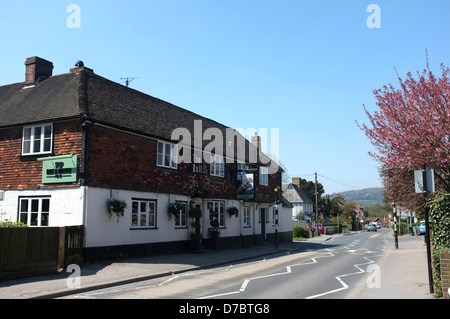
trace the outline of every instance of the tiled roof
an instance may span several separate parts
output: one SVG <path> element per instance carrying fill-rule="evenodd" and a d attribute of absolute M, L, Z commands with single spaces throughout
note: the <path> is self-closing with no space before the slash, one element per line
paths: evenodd
<path fill-rule="evenodd" d="M 35 86 L 26 87 L 23 82 L 0 87 L 0 127 L 7 126 L 21 125 L 30 123 L 47 121 L 77 116 L 80 115 L 80 109 L 78 103 L 79 96 L 78 91 L 79 75 L 69 74 L 63 74 L 65 75 L 55 76 L 39 83 Z"/>
<path fill-rule="evenodd" d="M 309 197 L 298 185 L 291 183 L 289 184 L 283 185 L 283 197 L 285 197 L 289 202 L 293 204 L 300 203 L 308 203 L 313 204 L 313 202 Z"/>
<path fill-rule="evenodd" d="M 203 132 L 209 128 L 215 128 L 221 130 L 223 138 L 223 150 L 230 146 L 229 141 L 225 140 L 227 127 L 215 121 L 164 101 L 109 80 L 94 73 L 88 68 L 81 67 L 72 69 L 70 73 L 52 76 L 34 85 L 26 87 L 23 82 L 0 87 L 0 127 L 16 126 L 34 123 L 72 118 L 84 118 L 91 121 L 165 140 L 170 141 L 172 132 L 175 128 L 185 128 L 191 133 L 192 145 L 194 145 L 194 120 L 202 120 L 202 135 L 198 136 L 204 146 L 209 144 L 212 140 L 203 140 Z M 248 159 L 249 149 L 254 150 L 254 145 L 246 140 L 246 157 Z M 235 142 L 234 144 L 236 158 L 237 147 Z M 269 160 L 264 157 L 264 164 Z"/>

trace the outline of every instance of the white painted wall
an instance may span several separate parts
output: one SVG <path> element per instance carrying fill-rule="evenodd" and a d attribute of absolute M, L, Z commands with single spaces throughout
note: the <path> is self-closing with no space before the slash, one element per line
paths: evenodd
<path fill-rule="evenodd" d="M 187 228 L 175 228 L 174 218 L 169 219 L 167 208 L 169 202 L 177 200 L 191 202 L 191 197 L 174 195 L 117 190 L 102 189 L 89 187 L 87 191 L 86 232 L 86 247 L 99 247 L 103 246 L 135 244 L 157 242 L 180 241 L 189 239 L 191 231 L 193 233 L 192 219 L 188 218 Z M 225 228 L 220 228 L 220 237 L 258 234 L 262 233 L 259 218 L 259 211 L 255 209 L 258 205 L 250 204 L 252 208 L 251 212 L 252 218 L 251 227 L 243 227 L 242 216 L 244 203 L 237 200 L 224 200 L 225 216 Z M 132 198 L 138 198 L 156 200 L 157 204 L 157 229 L 135 229 L 131 228 L 132 208 Z M 116 216 L 110 218 L 106 208 L 106 200 L 112 196 L 127 201 L 127 206 L 123 217 L 119 217 L 119 222 Z M 291 210 L 280 206 L 279 231 L 292 231 L 291 216 Z M 208 199 L 196 203 L 201 205 L 203 213 L 201 224 L 201 231 L 204 237 L 208 238 L 209 218 L 207 211 L 207 202 L 221 199 Z M 266 233 L 275 233 L 275 227 L 272 223 L 272 206 L 266 205 L 270 217 L 266 226 Z M 239 209 L 239 216 L 230 216 L 226 210 L 233 205 Z"/>
<path fill-rule="evenodd" d="M 71 188 L 44 190 L 8 190 L 4 192 L 3 200 L 0 200 L 0 220 L 5 220 L 18 221 L 19 197 L 38 196 L 50 196 L 50 203 L 49 226 L 71 226 L 83 224 L 83 194 L 84 188 L 80 187 L 81 188 Z"/>
<path fill-rule="evenodd" d="M 167 210 L 168 202 L 176 200 L 190 202 L 191 198 L 187 196 L 183 196 L 120 190 L 115 190 L 86 187 L 45 190 L 15 190 L 5 191 L 0 202 L 0 219 L 16 221 L 18 217 L 19 196 L 50 196 L 50 211 L 49 226 L 63 226 L 86 225 L 86 247 L 97 247 L 115 245 L 120 245 L 187 240 L 193 230 L 192 219 L 188 218 L 187 228 L 176 228 L 174 218 L 170 219 Z M 220 237 L 261 234 L 260 207 L 257 203 L 245 203 L 238 200 L 224 200 L 225 218 L 225 228 L 220 228 Z M 132 208 L 132 198 L 138 198 L 156 200 L 157 204 L 157 229 L 135 229 L 131 228 Z M 127 207 L 124 214 L 118 221 L 116 216 L 110 217 L 107 211 L 106 202 L 111 195 L 127 202 Z M 292 231 L 291 219 L 291 209 L 279 205 L 279 223 L 278 232 Z M 208 237 L 209 217 L 207 211 L 207 203 L 213 199 L 208 199 L 201 202 L 204 214 L 203 214 L 201 231 L 204 237 Z M 266 234 L 275 233 L 275 226 L 272 222 L 273 207 L 264 203 L 268 215 L 266 225 Z M 243 227 L 243 205 L 251 206 L 251 227 Z M 227 208 L 235 205 L 239 210 L 238 217 L 228 215 Z"/>

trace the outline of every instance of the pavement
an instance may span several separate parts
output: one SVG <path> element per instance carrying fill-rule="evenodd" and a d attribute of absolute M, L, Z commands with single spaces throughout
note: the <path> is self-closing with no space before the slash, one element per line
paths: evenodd
<path fill-rule="evenodd" d="M 262 245 L 249 248 L 245 248 L 211 251 L 196 254 L 188 253 L 117 260 L 106 263 L 82 264 L 77 268 L 53 274 L 36 276 L 12 280 L 0 281 L 0 299 L 46 299 L 59 298 L 96 289 L 131 283 L 154 278 L 238 262 L 260 257 L 292 251 L 298 251 L 312 245 L 318 245 L 343 234 L 336 235 L 323 235 L 305 240 L 286 243 L 280 243 L 277 248 L 273 245 Z M 372 289 L 362 288 L 354 298 L 381 299 L 434 299 L 434 295 L 429 292 L 426 256 L 426 248 L 423 244 L 423 237 L 407 236 L 400 236 L 399 241 L 399 249 L 389 248 L 381 260 L 381 287 Z"/>

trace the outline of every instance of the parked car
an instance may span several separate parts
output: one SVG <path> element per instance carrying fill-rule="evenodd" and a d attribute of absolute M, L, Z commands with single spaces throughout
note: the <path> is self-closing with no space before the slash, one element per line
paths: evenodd
<path fill-rule="evenodd" d="M 319 228 L 321 234 L 325 233 L 324 232 L 324 228 L 322 224 L 320 223 L 319 223 L 317 228 L 315 223 L 312 227 L 316 229 Z M 307 224 L 307 228 L 309 229 L 311 228 L 310 224 Z"/>
<path fill-rule="evenodd" d="M 426 232 L 426 230 L 425 221 L 421 221 L 419 225 L 419 233 L 420 235 L 424 235 Z"/>
<path fill-rule="evenodd" d="M 367 231 L 373 231 L 377 232 L 377 225 L 374 223 L 369 223 L 367 229 Z"/>
<path fill-rule="evenodd" d="M 378 229 L 382 228 L 381 227 L 381 224 L 378 220 L 376 223 L 377 230 Z"/>

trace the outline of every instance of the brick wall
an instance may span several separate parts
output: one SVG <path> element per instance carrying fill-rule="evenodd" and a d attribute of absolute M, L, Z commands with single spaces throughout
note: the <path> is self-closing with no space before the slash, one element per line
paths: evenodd
<path fill-rule="evenodd" d="M 440 256 L 440 260 L 441 278 L 443 295 L 444 299 L 449 299 L 450 297 L 448 294 L 448 290 L 450 287 L 450 254 L 448 253 L 441 253 Z"/>
<path fill-rule="evenodd" d="M 277 196 L 274 190 L 277 186 L 281 188 L 281 173 L 279 172 L 275 174 L 269 174 L 269 186 L 259 185 L 258 186 L 259 176 L 257 173 L 255 176 L 255 182 L 257 183 L 256 190 L 256 194 L 255 199 L 259 202 L 263 202 L 270 203 L 274 202 L 277 198 L 276 196 Z M 281 193 L 279 193 L 279 198 L 281 201 Z"/>
<path fill-rule="evenodd" d="M 236 198 L 236 176 L 234 164 L 226 164 L 225 178 L 213 177 L 209 175 L 209 167 L 204 169 L 202 173 L 193 173 L 192 163 L 186 164 L 182 163 L 178 165 L 178 169 L 161 168 L 156 165 L 156 155 L 157 141 L 131 134 L 94 125 L 89 132 L 89 162 L 88 167 L 89 175 L 88 182 L 90 186 L 97 187 L 171 194 L 193 196 L 195 188 L 200 185 L 208 189 L 212 198 Z"/>
<path fill-rule="evenodd" d="M 95 125 L 89 128 L 88 155 L 89 159 L 88 170 L 88 185 L 97 187 L 174 194 L 193 196 L 195 189 L 200 186 L 208 189 L 212 198 L 236 199 L 236 163 L 226 164 L 225 178 L 214 177 L 209 175 L 209 164 L 203 163 L 203 173 L 193 173 L 192 163 L 187 164 L 181 163 L 177 170 L 156 167 L 156 140 Z M 47 155 L 21 156 L 22 138 L 22 127 L 8 129 L 0 130 L 0 189 L 6 190 L 41 189 L 68 187 L 78 187 L 78 184 L 69 183 L 42 185 L 42 163 L 36 159 Z M 82 161 L 82 141 L 81 122 L 77 121 L 54 122 L 53 156 L 73 154 L 78 156 Z M 277 198 L 273 190 L 275 186 L 280 186 L 280 173 L 269 175 L 269 186 L 256 185 L 256 200 L 262 202 L 272 202 Z M 255 180 L 258 184 L 258 175 L 255 173 Z"/>
<path fill-rule="evenodd" d="M 75 186 L 71 183 L 67 184 L 42 185 L 42 163 L 36 159 L 47 155 L 21 156 L 22 138 L 22 127 L 13 128 L 0 130 L 0 189 L 6 190 L 11 189 L 32 189 L 49 188 L 66 187 Z M 81 128 L 79 120 L 72 122 L 66 122 L 54 123 L 54 131 L 53 152 L 52 156 L 67 155 L 73 153 L 80 157 L 82 148 Z"/>

